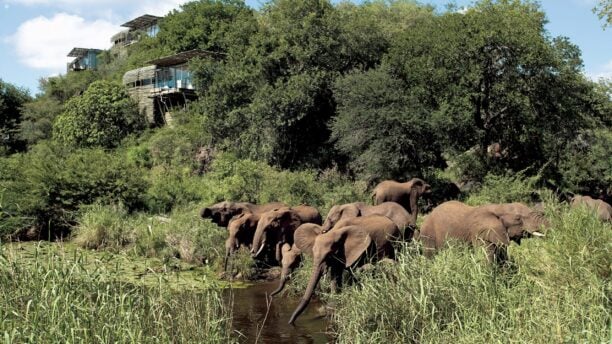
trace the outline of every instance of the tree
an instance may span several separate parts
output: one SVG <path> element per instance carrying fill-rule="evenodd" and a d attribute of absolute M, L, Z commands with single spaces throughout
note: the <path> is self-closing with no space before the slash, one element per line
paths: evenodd
<path fill-rule="evenodd" d="M 139 115 L 135 102 L 129 96 L 124 87 L 118 84 L 106 81 L 96 81 L 85 91 L 83 95 L 74 97 L 67 102 L 65 110 L 55 121 L 53 127 L 53 136 L 58 140 L 65 143 L 82 147 L 100 146 L 109 148 L 117 146 L 124 137 L 131 133 L 144 128 L 144 118 Z"/>
<path fill-rule="evenodd" d="M 482 174 L 491 169 L 509 169 L 517 171 L 534 166 L 536 170 L 557 154 L 575 135 L 575 129 L 594 125 L 599 114 L 589 96 L 593 91 L 593 85 L 581 75 L 582 63 L 579 49 L 564 38 L 551 39 L 544 30 L 545 16 L 535 3 L 508 0 L 498 1 L 485 0 L 476 3 L 475 7 L 464 13 L 450 12 L 429 19 L 425 18 L 411 30 L 405 32 L 397 44 L 391 48 L 388 59 L 392 73 L 404 81 L 408 91 L 415 96 L 422 107 L 431 112 L 432 120 L 438 123 L 439 141 L 450 158 L 469 150 L 473 150 Z M 505 153 L 501 159 L 489 159 L 486 149 L 493 144 L 499 144 Z"/>
<path fill-rule="evenodd" d="M 181 5 L 181 11 L 174 10 L 164 18 L 160 25 L 160 31 L 157 37 L 161 45 L 176 53 L 194 49 L 201 49 L 216 52 L 225 53 L 233 46 L 245 46 L 249 37 L 256 29 L 254 13 L 242 0 L 200 0 Z"/>
<path fill-rule="evenodd" d="M 598 0 L 597 4 L 596 5 L 593 9 L 594 13 L 598 14 L 599 19 L 604 21 L 603 27 L 605 28 L 608 26 L 612 25 L 612 0 Z"/>
<path fill-rule="evenodd" d="M 437 142 L 435 132 L 427 112 L 413 95 L 407 92 L 403 81 L 391 75 L 383 68 L 373 70 L 353 73 L 338 79 L 335 84 L 334 93 L 338 106 L 338 115 L 331 121 L 332 139 L 339 150 L 350 158 L 350 166 L 360 177 L 370 181 L 393 178 L 400 179 L 424 174 L 427 167 L 443 167 L 444 162 L 441 158 L 441 148 Z"/>
<path fill-rule="evenodd" d="M 0 79 L 0 155 L 13 153 L 24 149 L 24 143 L 19 136 L 19 126 L 22 120 L 22 108 L 25 103 L 31 99 L 27 91 L 5 82 Z"/>

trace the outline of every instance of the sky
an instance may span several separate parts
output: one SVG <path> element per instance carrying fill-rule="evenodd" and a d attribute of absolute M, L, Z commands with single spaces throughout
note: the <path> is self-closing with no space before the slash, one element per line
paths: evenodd
<path fill-rule="evenodd" d="M 110 37 L 123 29 L 119 25 L 143 14 L 164 15 L 189 0 L 0 0 L 0 79 L 30 90 L 31 95 L 38 93 L 38 80 L 43 77 L 47 77 L 65 73 L 66 64 L 71 59 L 65 56 L 74 47 L 106 49 L 110 47 Z M 603 30 L 602 23 L 592 11 L 596 0 L 540 0 L 549 21 L 546 28 L 552 36 L 566 36 L 582 50 L 585 75 L 595 80 L 602 78 L 612 78 L 612 27 Z M 420 2 L 434 5 L 442 11 L 450 0 L 421 0 Z M 246 0 L 248 5 L 255 8 L 260 8 L 264 0 Z M 460 7 L 470 6 L 473 0 L 455 0 L 454 3 Z"/>

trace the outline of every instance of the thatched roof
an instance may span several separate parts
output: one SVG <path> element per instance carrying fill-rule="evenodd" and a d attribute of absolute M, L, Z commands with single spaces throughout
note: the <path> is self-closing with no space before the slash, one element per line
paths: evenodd
<path fill-rule="evenodd" d="M 129 71 L 124 74 L 123 79 L 123 84 L 126 84 L 138 81 L 139 80 L 151 79 L 155 77 L 156 65 L 151 65 Z"/>

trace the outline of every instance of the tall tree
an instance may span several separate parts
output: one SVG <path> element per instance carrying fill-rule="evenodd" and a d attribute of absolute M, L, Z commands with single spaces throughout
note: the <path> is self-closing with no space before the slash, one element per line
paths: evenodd
<path fill-rule="evenodd" d="M 31 99 L 27 91 L 5 82 L 0 79 L 0 155 L 9 154 L 24 149 L 24 144 L 19 135 L 19 126 L 23 118 L 22 113 L 22 106 Z"/>

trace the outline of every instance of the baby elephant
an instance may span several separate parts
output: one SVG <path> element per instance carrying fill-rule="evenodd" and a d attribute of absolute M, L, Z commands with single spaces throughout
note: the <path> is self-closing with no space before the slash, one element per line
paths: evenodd
<path fill-rule="evenodd" d="M 590 209 L 596 212 L 597 217 L 602 221 L 612 222 L 612 206 L 604 201 L 598 199 L 594 199 L 589 196 L 579 196 L 579 195 L 572 198 L 571 204 L 572 208 L 580 207 L 581 206 L 585 206 Z"/>

